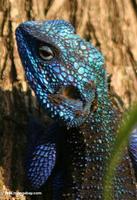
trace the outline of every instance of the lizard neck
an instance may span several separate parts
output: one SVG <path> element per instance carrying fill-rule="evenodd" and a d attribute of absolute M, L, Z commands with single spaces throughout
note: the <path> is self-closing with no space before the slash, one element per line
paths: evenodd
<path fill-rule="evenodd" d="M 86 166 L 83 180 L 82 184 L 82 188 L 85 190 L 91 190 L 94 191 L 90 194 L 89 199 L 102 199 L 103 186 L 104 176 L 106 169 L 107 160 L 108 160 L 111 154 L 112 147 L 116 138 L 116 131 L 118 126 L 118 122 L 119 118 L 115 109 L 113 109 L 112 105 L 109 101 L 104 103 L 101 108 L 97 109 L 95 113 L 91 114 L 89 118 L 86 123 L 82 126 L 80 130 L 84 138 L 85 146 L 85 160 Z M 118 174 L 114 178 L 114 194 L 112 194 L 112 198 L 118 196 L 119 196 L 119 199 L 122 199 L 121 192 L 122 189 L 126 196 L 126 194 L 129 189 L 131 186 L 135 189 L 134 187 L 132 170 L 130 164 L 130 159 L 128 155 L 126 150 L 125 149 L 125 154 L 121 162 L 121 166 L 120 170 L 117 170 L 116 174 Z M 129 172 L 127 178 L 126 182 L 130 184 L 128 185 L 122 183 L 126 180 L 125 179 L 125 173 Z M 88 187 L 87 189 L 87 185 L 91 185 Z"/>
<path fill-rule="evenodd" d="M 95 113 L 91 113 L 89 118 L 81 128 L 80 130 L 82 133 L 84 137 L 84 140 L 86 148 L 86 152 L 88 159 L 90 156 L 92 164 L 97 167 L 96 170 L 98 169 L 100 172 L 100 167 L 102 167 L 108 158 L 110 154 L 111 148 L 113 146 L 116 136 L 116 132 L 118 124 L 118 117 L 115 110 L 113 109 L 111 103 L 107 102 L 107 104 L 105 101 L 105 105 L 104 103 L 101 108 L 99 107 Z"/>
<path fill-rule="evenodd" d="M 118 124 L 119 117 L 117 116 L 117 112 L 112 108 L 112 104 L 109 101 L 104 103 L 101 108 L 98 108 L 93 114 L 91 114 L 86 122 L 76 130 L 70 130 L 69 134 L 67 134 L 70 147 L 68 144 L 70 150 L 69 155 L 70 159 L 72 162 L 72 166 L 69 171 L 72 173 L 72 179 L 74 187 L 74 192 L 73 190 L 68 194 L 75 198 L 79 197 L 82 199 L 102 199 L 103 190 L 104 176 L 107 166 L 107 160 L 109 159 L 112 147 L 114 143 L 116 136 L 116 131 Z M 126 199 L 126 195 L 130 198 L 131 193 L 133 194 L 131 199 L 135 199 L 135 188 L 134 179 L 130 163 L 130 159 L 125 149 L 125 154 L 118 169 L 114 178 L 114 189 L 112 194 L 111 199 L 115 198 L 116 199 Z M 125 178 L 125 174 L 129 174 L 126 176 Z"/>
<path fill-rule="evenodd" d="M 86 191 L 85 194 L 89 194 L 89 190 L 95 191 L 92 193 L 91 192 L 89 197 L 88 195 L 88 199 L 99 199 L 99 195 L 103 194 L 102 193 L 103 183 L 103 178 L 106 160 L 109 157 L 110 147 L 113 143 L 114 137 L 114 123 L 112 127 L 112 122 L 111 118 L 115 119 L 114 118 L 115 113 L 112 109 L 111 111 L 111 106 L 107 103 L 104 108 L 104 110 L 100 109 L 96 110 L 80 128 L 79 126 L 79 132 L 73 134 L 73 139 L 72 143 L 74 144 L 73 149 L 73 157 L 78 158 L 74 160 L 74 170 L 72 174 L 73 174 L 73 183 L 75 184 L 75 188 L 78 188 L 78 194 L 80 194 L 83 199 L 86 199 L 86 196 L 83 196 L 82 191 Z M 70 140 L 72 139 L 72 135 L 71 134 Z M 80 183 L 82 185 L 79 187 Z M 92 194 L 95 192 L 96 193 L 97 194 Z"/>

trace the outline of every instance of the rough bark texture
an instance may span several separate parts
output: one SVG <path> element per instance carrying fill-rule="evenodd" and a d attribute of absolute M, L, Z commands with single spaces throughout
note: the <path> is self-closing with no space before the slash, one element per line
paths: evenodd
<path fill-rule="evenodd" d="M 25 153 L 26 137 L 26 127 L 29 114 L 33 113 L 41 116 L 41 112 L 38 107 L 37 103 L 34 96 L 25 81 L 23 70 L 18 54 L 15 41 L 15 30 L 18 24 L 26 20 L 35 19 L 63 19 L 68 20 L 76 27 L 76 31 L 83 37 L 90 41 L 103 52 L 106 60 L 106 66 L 109 73 L 112 74 L 111 85 L 116 94 L 121 97 L 125 105 L 128 106 L 137 99 L 137 94 L 137 0 L 63 0 L 0 0 L 0 191 L 25 191 L 25 183 L 23 163 Z M 0 199 L 3 200 L 9 199 L 5 193 Z M 18 199 L 25 199 L 24 195 Z M 16 199 L 18 197 L 10 197 L 10 199 Z"/>

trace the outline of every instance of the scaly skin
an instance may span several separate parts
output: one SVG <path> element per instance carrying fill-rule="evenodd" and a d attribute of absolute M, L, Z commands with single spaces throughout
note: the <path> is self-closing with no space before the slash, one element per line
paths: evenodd
<path fill-rule="evenodd" d="M 57 121 L 57 127 L 51 131 L 51 126 L 46 132 L 44 127 L 41 135 L 39 135 L 39 139 L 33 146 L 29 153 L 29 162 L 27 169 L 28 179 L 34 188 L 39 188 L 45 183 L 45 189 L 49 185 L 53 186 L 52 197 L 47 194 L 46 199 L 65 199 L 76 200 L 80 199 L 95 200 L 102 199 L 103 179 L 104 174 L 107 167 L 106 162 L 110 156 L 111 148 L 115 140 L 118 121 L 118 117 L 109 99 L 108 92 L 106 71 L 104 67 L 104 59 L 101 53 L 90 43 L 81 38 L 74 33 L 74 29 L 69 23 L 62 20 L 51 20 L 47 21 L 32 21 L 21 24 L 16 31 L 17 43 L 19 52 L 26 74 L 26 76 L 40 103 L 48 114 Z M 134 175 L 132 169 L 130 158 L 125 150 L 125 154 L 120 164 L 117 168 L 117 172 L 114 178 L 114 187 L 111 199 L 120 200 L 132 200 L 137 199 L 135 186 Z"/>

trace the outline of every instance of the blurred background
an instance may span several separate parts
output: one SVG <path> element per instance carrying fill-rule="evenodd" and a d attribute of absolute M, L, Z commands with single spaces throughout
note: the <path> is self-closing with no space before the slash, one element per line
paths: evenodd
<path fill-rule="evenodd" d="M 111 91 L 118 100 L 118 104 L 122 107 L 128 108 L 137 98 L 137 0 L 56 0 L 0 0 L 0 191 L 24 191 L 25 185 L 23 162 L 25 153 L 27 121 L 30 114 L 38 115 L 39 117 L 43 116 L 43 112 L 39 107 L 33 93 L 28 86 L 25 79 L 23 69 L 18 54 L 15 39 L 15 28 L 22 22 L 29 20 L 64 19 L 70 21 L 76 29 L 76 32 L 81 36 L 91 42 L 102 52 L 105 57 L 107 71 L 111 75 L 110 84 Z M 17 199 L 19 198 L 6 195 L 0 197 L 1 200 Z M 21 200 L 26 199 L 22 194 Z"/>

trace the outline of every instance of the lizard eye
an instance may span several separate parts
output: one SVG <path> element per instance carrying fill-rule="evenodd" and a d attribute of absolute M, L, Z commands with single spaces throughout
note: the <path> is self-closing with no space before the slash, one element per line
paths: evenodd
<path fill-rule="evenodd" d="M 47 61 L 51 60 L 54 56 L 54 54 L 50 47 L 46 46 L 40 46 L 39 49 L 39 55 L 42 59 Z"/>

